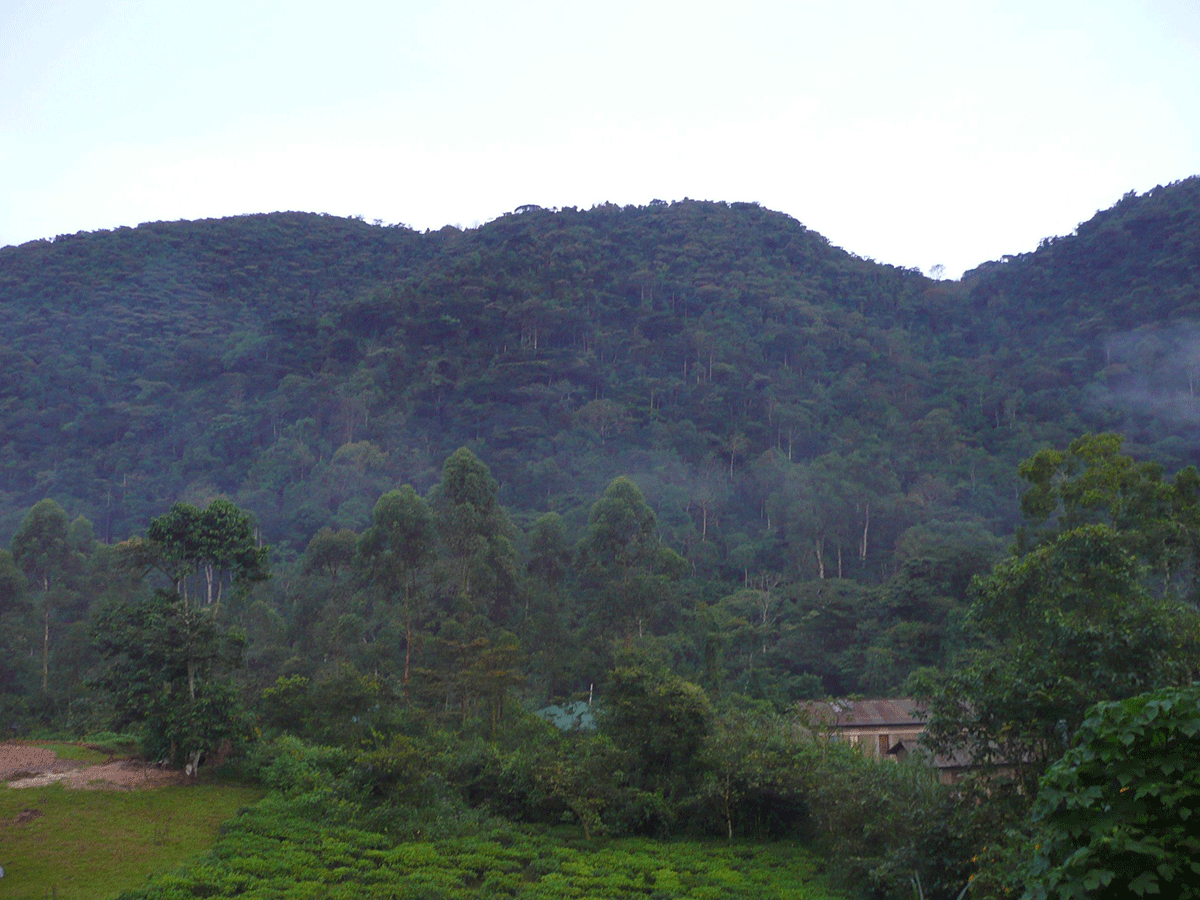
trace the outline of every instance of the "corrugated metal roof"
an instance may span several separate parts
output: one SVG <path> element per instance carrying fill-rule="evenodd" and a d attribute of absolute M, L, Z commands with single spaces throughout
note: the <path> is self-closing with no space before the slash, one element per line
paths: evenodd
<path fill-rule="evenodd" d="M 914 701 L 906 698 L 891 699 L 811 701 L 799 703 L 800 710 L 812 717 L 814 724 L 823 724 L 830 727 L 846 728 L 876 726 L 923 726 L 926 720 L 918 711 Z"/>

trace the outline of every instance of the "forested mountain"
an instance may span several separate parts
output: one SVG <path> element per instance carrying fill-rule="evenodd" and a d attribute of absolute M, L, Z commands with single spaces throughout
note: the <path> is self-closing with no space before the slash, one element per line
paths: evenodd
<path fill-rule="evenodd" d="M 1124 199 L 1067 236 L 947 282 L 855 257 L 788 217 L 751 204 L 692 202 L 556 211 L 527 206 L 477 229 L 423 233 L 325 216 L 283 213 L 74 235 L 0 250 L 0 295 L 6 335 L 0 372 L 0 533 L 14 533 L 35 504 L 49 497 L 108 545 L 137 534 L 179 500 L 202 508 L 222 496 L 250 514 L 279 572 L 319 535 L 363 534 L 381 497 L 405 483 L 433 502 L 457 449 L 465 446 L 497 482 L 496 500 L 517 528 L 498 530 L 532 569 L 586 538 L 592 507 L 617 476 L 628 476 L 662 543 L 685 565 L 691 616 L 726 597 L 720 622 L 692 620 L 691 665 L 700 666 L 708 628 L 745 645 L 733 670 L 746 679 L 765 658 L 784 695 L 897 687 L 912 666 L 943 662 L 971 573 L 985 570 L 1020 520 L 1018 462 L 1044 446 L 1063 446 L 1087 430 L 1122 429 L 1132 436 L 1124 449 L 1174 468 L 1197 460 L 1191 313 L 1200 305 L 1200 178 Z M 515 581 L 518 558 L 496 544 L 493 621 L 512 625 L 510 610 L 530 607 L 529 592 Z M 589 591 L 586 564 L 575 561 L 559 618 L 580 627 L 588 616 L 564 610 Z M 663 635 L 684 628 L 676 605 L 649 628 Z M 290 633 L 304 646 L 312 637 L 298 612 Z M 565 689 L 573 680 L 549 664 L 543 677 Z M 375 613 L 353 607 L 371 635 Z M 332 622 L 346 611 L 333 604 L 320 613 Z M 322 570 L 311 551 L 296 564 Z"/>
<path fill-rule="evenodd" d="M 1147 704 L 1178 704 L 1170 727 L 1194 736 L 1200 657 L 1200 404 L 1200 177 L 1124 198 L 1068 235 L 945 282 L 852 256 L 790 218 L 752 204 L 691 202 L 553 210 L 527 206 L 479 228 L 428 233 L 300 213 L 146 225 L 0 249 L 0 693 L 0 720 L 12 734 L 133 729 L 148 756 L 190 766 L 259 741 L 252 766 L 276 792 L 262 814 L 278 828 L 353 829 L 381 847 L 520 823 L 601 833 L 788 837 L 815 842 L 842 883 L 869 897 L 1005 895 L 1023 883 L 1058 883 L 1060 866 L 1082 868 L 1071 821 L 1026 819 L 1040 776 L 1049 771 L 1067 791 L 1037 797 L 1047 811 L 1091 795 L 1062 755 L 1074 734 L 1099 744 L 1134 721 L 1145 746 L 1166 746 Z M 880 765 L 812 739 L 797 700 L 906 691 L 929 705 L 928 745 L 942 754 L 1005 755 L 1025 789 L 938 787 L 917 767 Z M 1155 868 L 1125 879 L 1176 878 L 1196 856 L 1166 825 L 1153 832 Z M 283 879 L 312 875 L 285 853 L 269 863 Z M 243 890 L 223 851 L 228 896 Z"/>
<path fill-rule="evenodd" d="M 875 580 L 894 570 L 896 545 L 914 527 L 1008 533 L 1016 522 L 1015 462 L 1035 450 L 1097 427 L 1123 427 L 1167 465 L 1192 461 L 1194 407 L 1188 317 L 1200 309 L 1195 274 L 1200 262 L 1200 182 L 1193 179 L 1123 201 L 1035 252 L 982 266 L 955 284 L 846 254 L 794 220 L 754 205 L 697 202 L 551 211 L 528 206 L 474 230 L 428 233 L 292 212 L 73 235 L 0 250 L 0 296 L 6 335 L 0 372 L 0 533 L 11 533 L 27 508 L 47 495 L 92 521 L 103 540 L 123 539 L 177 499 L 202 502 L 221 493 L 254 513 L 277 554 L 297 553 L 321 526 L 362 528 L 380 493 L 405 481 L 425 491 L 452 450 L 466 444 L 489 466 L 519 521 L 553 509 L 578 530 L 590 504 L 616 474 L 632 475 L 656 510 L 666 538 L 706 572 L 780 570 L 790 578 L 841 572 Z"/>

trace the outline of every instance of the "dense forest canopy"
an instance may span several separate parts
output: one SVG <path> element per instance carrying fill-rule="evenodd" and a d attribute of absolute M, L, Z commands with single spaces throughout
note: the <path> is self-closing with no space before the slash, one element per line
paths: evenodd
<path fill-rule="evenodd" d="M 309 805 L 340 810 L 328 827 L 433 837 L 483 827 L 481 816 L 616 835 L 679 834 L 801 838 L 819 845 L 841 877 L 869 896 L 957 896 L 966 882 L 1066 884 L 1062 861 L 1028 848 L 1083 846 L 1070 792 L 1083 789 L 1055 764 L 1074 738 L 1104 746 L 1107 716 L 1135 718 L 1146 742 L 1160 740 L 1145 704 L 1179 702 L 1167 729 L 1194 734 L 1194 693 L 1173 694 L 1199 673 L 1200 507 L 1197 315 L 1200 307 L 1200 177 L 1125 198 L 1069 235 L 946 282 L 853 256 L 788 217 L 753 204 L 696 202 L 549 210 L 529 205 L 474 230 L 427 233 L 297 212 L 149 225 L 0 249 L 0 300 L 8 337 L 0 352 L 0 555 L 0 716 L 10 730 L 134 728 L 147 754 L 188 767 L 255 743 L 258 776 L 277 792 L 262 816 L 303 820 Z M 893 696 L 911 690 L 932 713 L 926 746 L 1008 764 L 1024 790 L 937 787 L 925 769 L 880 766 L 807 738 L 796 701 L 851 693 Z M 1060 798 L 1042 797 L 1045 821 L 1027 818 L 1040 776 L 1060 779 Z M 1184 873 L 1189 850 L 1169 835 L 1163 846 Z M 553 702 L 558 729 L 535 712 Z M 887 808 L 917 809 L 900 825 Z"/>
<path fill-rule="evenodd" d="M 1018 520 L 1014 464 L 1040 447 L 1063 443 L 1086 430 L 1120 429 L 1169 468 L 1191 462 L 1195 421 L 1189 313 L 1196 310 L 1200 182 L 1190 179 L 1122 202 L 1033 253 L 982 266 L 953 284 L 846 254 L 791 218 L 754 205 L 694 202 L 554 211 L 528 206 L 474 230 L 424 233 L 326 216 L 282 213 L 73 235 L 0 250 L 0 300 L 7 325 L 0 388 L 0 533 L 11 533 L 32 503 L 49 496 L 92 521 L 104 541 L 122 540 L 172 503 L 227 496 L 254 514 L 277 554 L 297 555 L 320 527 L 362 529 L 379 494 L 406 481 L 426 491 L 446 456 L 465 444 L 487 463 L 520 522 L 552 509 L 578 532 L 592 501 L 617 474 L 634 476 L 658 512 L 665 535 L 707 571 L 792 567 L 791 578 L 840 571 L 874 579 L 896 569 L 895 547 L 914 528 L 966 527 L 1007 534 Z"/>

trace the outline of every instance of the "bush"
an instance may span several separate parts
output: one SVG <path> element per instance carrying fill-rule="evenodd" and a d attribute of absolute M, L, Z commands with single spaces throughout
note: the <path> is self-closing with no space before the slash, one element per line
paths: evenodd
<path fill-rule="evenodd" d="M 1031 814 L 1035 825 L 1033 860 L 1027 868 L 1028 895 L 1034 898 L 1125 897 L 1151 894 L 1187 898 L 1200 895 L 1200 737 L 1200 683 L 1187 688 L 1161 689 L 1122 701 L 1095 705 L 1080 728 L 1075 745 L 1044 776 Z"/>

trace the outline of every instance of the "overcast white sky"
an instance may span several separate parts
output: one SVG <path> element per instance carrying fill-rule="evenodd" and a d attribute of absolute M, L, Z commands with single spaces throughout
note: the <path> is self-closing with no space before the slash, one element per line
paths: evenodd
<path fill-rule="evenodd" d="M 950 277 L 985 260 L 1033 249 L 1042 237 L 1066 233 L 1120 196 L 1200 173 L 1200 0 L 1022 0 L 754 2 L 532 2 L 528 0 L 257 2 L 253 0 L 0 0 L 0 245 L 122 225 L 290 209 L 353 215 L 424 228 L 482 223 L 527 202 L 549 207 L 682 199 L 745 200 L 786 212 L 858 255 L 924 270 L 941 262 Z"/>

